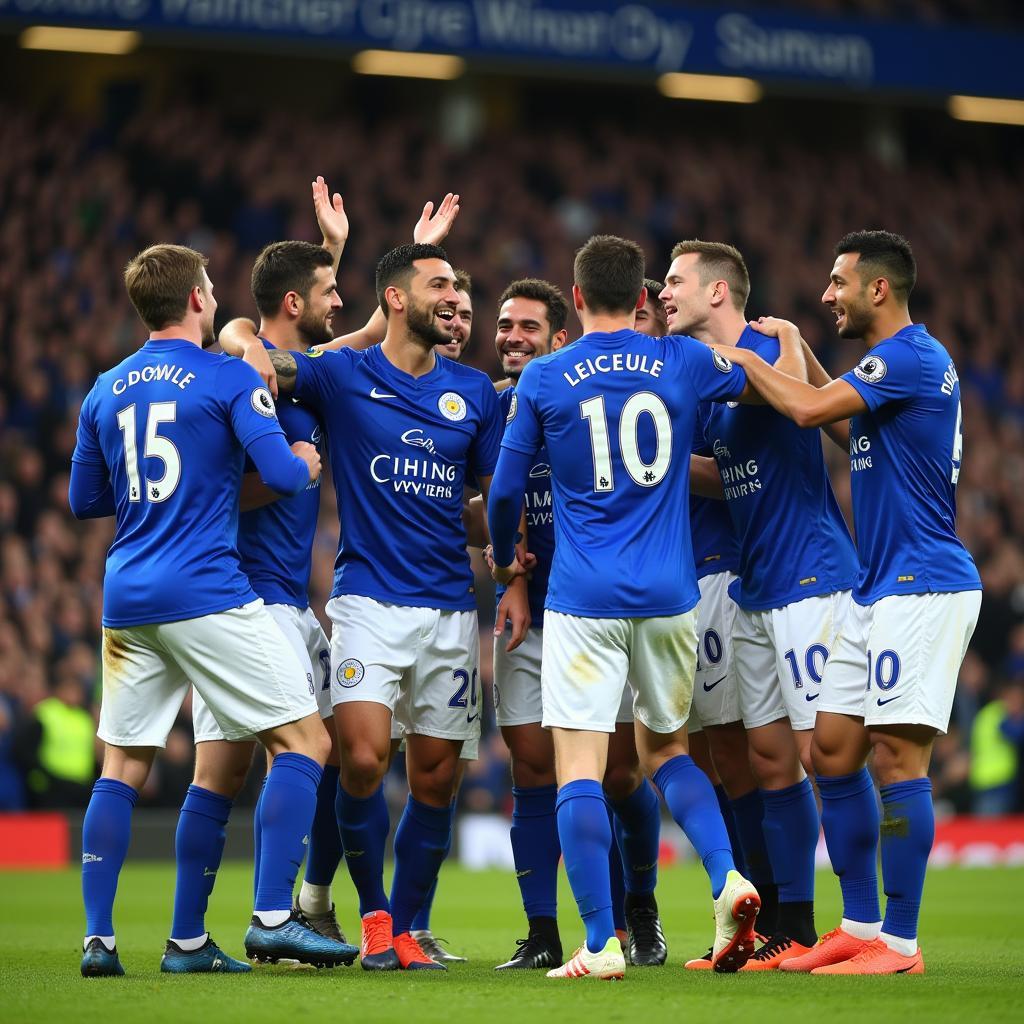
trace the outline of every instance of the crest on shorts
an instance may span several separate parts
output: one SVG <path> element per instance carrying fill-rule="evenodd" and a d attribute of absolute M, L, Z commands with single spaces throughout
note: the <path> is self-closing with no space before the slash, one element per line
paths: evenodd
<path fill-rule="evenodd" d="M 729 373 L 733 370 L 733 365 L 731 361 L 716 350 L 712 349 L 713 362 L 716 368 L 723 373 Z"/>
<path fill-rule="evenodd" d="M 465 419 L 467 412 L 467 406 L 465 400 L 458 394 L 454 392 L 447 392 L 442 395 L 438 401 L 438 408 L 441 414 L 450 421 L 457 422 Z"/>
<path fill-rule="evenodd" d="M 887 374 L 887 365 L 881 357 L 869 354 L 863 358 L 854 369 L 854 373 L 857 378 L 867 383 L 872 384 L 880 382 Z"/>
<path fill-rule="evenodd" d="M 273 418 L 276 413 L 274 402 L 269 391 L 264 387 L 259 387 L 253 390 L 250 400 L 254 410 L 261 415 L 268 418 Z"/>
<path fill-rule="evenodd" d="M 362 679 L 364 675 L 364 667 L 361 662 L 355 659 L 347 659 L 339 665 L 336 675 L 337 680 L 340 685 L 347 688 L 356 686 Z"/>

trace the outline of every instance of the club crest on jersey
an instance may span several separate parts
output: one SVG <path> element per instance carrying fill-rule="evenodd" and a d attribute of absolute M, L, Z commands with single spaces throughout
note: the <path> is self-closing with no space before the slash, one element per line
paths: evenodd
<path fill-rule="evenodd" d="M 506 424 L 510 423 L 515 418 L 517 411 L 517 395 L 513 393 L 511 400 L 509 409 L 506 420 Z"/>
<path fill-rule="evenodd" d="M 854 369 L 854 374 L 863 381 L 870 384 L 878 383 L 884 378 L 887 372 L 887 366 L 883 358 L 873 355 L 869 355 L 864 357 Z"/>
<path fill-rule="evenodd" d="M 364 667 L 361 662 L 355 659 L 347 659 L 339 665 L 336 675 L 338 683 L 343 687 L 350 688 L 356 686 L 362 679 L 364 675 Z"/>
<path fill-rule="evenodd" d="M 265 387 L 258 387 L 252 391 L 250 402 L 253 408 L 259 414 L 268 418 L 273 418 L 275 415 L 275 406 L 270 393 Z"/>
<path fill-rule="evenodd" d="M 324 355 L 324 350 L 320 349 L 316 347 L 312 347 L 307 350 L 306 355 L 310 358 L 315 358 L 320 357 Z"/>
<path fill-rule="evenodd" d="M 438 402 L 438 408 L 441 414 L 447 419 L 451 421 L 456 422 L 463 420 L 466 416 L 467 412 L 467 406 L 465 400 L 458 394 L 454 392 L 446 392 L 440 398 Z"/>
<path fill-rule="evenodd" d="M 733 365 L 729 359 L 722 355 L 716 350 L 712 349 L 713 362 L 716 368 L 723 373 L 731 373 Z"/>

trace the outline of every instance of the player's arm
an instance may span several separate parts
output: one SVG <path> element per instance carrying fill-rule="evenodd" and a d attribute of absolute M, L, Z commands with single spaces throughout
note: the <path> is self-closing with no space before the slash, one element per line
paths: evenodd
<path fill-rule="evenodd" d="M 486 506 L 482 495 L 477 495 L 463 502 L 463 522 L 466 530 L 468 546 L 483 549 L 488 545 L 489 541 L 487 534 L 486 519 Z"/>
<path fill-rule="evenodd" d="M 434 212 L 434 202 L 427 202 L 413 231 L 413 242 L 425 244 L 440 244 L 447 236 L 459 212 L 459 195 L 448 193 Z M 387 332 L 387 320 L 382 310 L 378 306 L 363 327 L 353 332 L 336 338 L 316 347 L 326 351 L 348 348 L 364 350 L 382 342 Z"/>
<path fill-rule="evenodd" d="M 789 322 L 769 317 L 763 317 L 749 323 L 752 328 L 769 336 L 778 336 L 780 344 L 780 359 L 774 364 L 776 369 L 805 381 L 819 389 L 826 387 L 832 380 L 796 327 Z M 836 445 L 846 452 L 849 446 L 849 420 L 841 420 L 834 423 L 823 424 L 822 430 Z"/>
<path fill-rule="evenodd" d="M 261 435 L 247 446 L 247 453 L 256 467 L 259 478 L 265 486 L 280 495 L 296 495 L 319 477 L 321 466 L 319 454 L 314 446 L 306 442 L 298 442 L 290 449 L 282 433 Z"/>
<path fill-rule="evenodd" d="M 240 491 L 239 511 L 244 513 L 267 505 L 275 502 L 281 498 L 282 494 L 268 487 L 261 478 L 259 472 L 248 472 L 243 475 Z M 298 441 L 289 446 L 292 453 L 302 458 L 307 454 L 307 448 L 314 447 L 307 442 Z"/>
<path fill-rule="evenodd" d="M 73 515 L 79 520 L 106 517 L 115 515 L 116 511 L 115 499 L 106 463 L 92 460 L 85 461 L 77 458 L 72 461 L 68 497 L 69 505 Z"/>
<path fill-rule="evenodd" d="M 746 349 L 728 349 L 728 357 L 746 372 L 748 387 L 753 387 L 767 403 L 802 427 L 816 427 L 844 420 L 868 410 L 864 400 L 850 384 L 843 380 L 835 380 L 820 388 L 782 373 L 764 361 L 755 353 Z"/>
<path fill-rule="evenodd" d="M 330 252 L 333 258 L 333 270 L 336 276 L 340 265 L 340 260 L 349 235 L 349 222 L 340 193 L 334 193 L 333 198 L 323 177 L 319 175 L 312 184 L 312 195 L 315 215 L 322 234 L 322 246 Z"/>
<path fill-rule="evenodd" d="M 528 481 L 529 470 L 535 453 L 524 453 L 502 446 L 487 496 L 488 512 L 488 524 L 493 547 L 494 577 L 497 583 L 508 584 L 516 575 L 522 575 L 526 570 L 517 557 L 516 545 L 523 509 L 523 497 Z"/>
<path fill-rule="evenodd" d="M 691 454 L 690 459 L 690 481 L 691 491 L 699 496 L 724 500 L 724 488 L 716 460 L 710 457 L 701 456 Z"/>

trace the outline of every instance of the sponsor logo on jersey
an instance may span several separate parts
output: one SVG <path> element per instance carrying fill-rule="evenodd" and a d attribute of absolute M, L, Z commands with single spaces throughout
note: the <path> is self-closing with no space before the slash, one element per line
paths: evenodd
<path fill-rule="evenodd" d="M 423 436 L 423 431 L 417 428 L 413 428 L 404 432 L 401 436 L 401 439 L 404 443 L 424 449 L 432 454 L 437 454 L 433 440 Z"/>
<path fill-rule="evenodd" d="M 887 365 L 881 357 L 869 354 L 863 358 L 854 370 L 855 376 L 867 383 L 872 384 L 880 382 L 887 374 Z"/>
<path fill-rule="evenodd" d="M 337 681 L 342 687 L 349 688 L 356 686 L 363 678 L 365 672 L 363 664 L 355 659 L 347 659 L 339 665 L 336 675 Z"/>
<path fill-rule="evenodd" d="M 271 395 L 268 389 L 264 387 L 259 387 L 253 390 L 250 400 L 253 409 L 261 415 L 267 418 L 274 418 L 276 414 L 275 406 Z"/>
<path fill-rule="evenodd" d="M 551 476 L 551 468 L 549 464 L 545 463 L 539 463 L 530 468 L 529 477 L 533 479 Z"/>
<path fill-rule="evenodd" d="M 722 442 L 716 438 L 713 443 L 713 453 L 716 458 L 726 458 L 731 459 L 731 453 L 729 448 Z"/>
<path fill-rule="evenodd" d="M 517 411 L 517 395 L 513 393 L 511 400 L 509 409 L 506 420 L 506 424 L 510 423 L 515 418 Z"/>
<path fill-rule="evenodd" d="M 716 350 L 712 349 L 713 362 L 716 368 L 723 373 L 729 373 L 733 370 L 733 365 L 731 361 Z"/>
<path fill-rule="evenodd" d="M 310 436 L 310 442 L 314 445 L 318 447 L 322 440 L 322 432 L 320 426 L 318 425 L 314 427 L 314 428 Z"/>
<path fill-rule="evenodd" d="M 458 394 L 454 392 L 446 392 L 438 399 L 438 408 L 441 414 L 447 419 L 454 422 L 458 422 L 466 418 L 467 412 L 467 405 L 464 399 Z"/>

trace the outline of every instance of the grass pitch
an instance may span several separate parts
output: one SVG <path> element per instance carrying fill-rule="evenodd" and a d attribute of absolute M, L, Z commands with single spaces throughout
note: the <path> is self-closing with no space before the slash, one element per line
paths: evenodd
<path fill-rule="evenodd" d="M 681 961 L 704 951 L 712 936 L 711 906 L 704 873 L 691 865 L 661 871 L 658 895 L 671 956 L 664 969 L 628 969 L 624 983 L 548 981 L 540 971 L 494 974 L 493 965 L 507 958 L 524 932 L 515 879 L 500 872 L 470 873 L 453 866 L 444 867 L 434 914 L 434 931 L 471 960 L 442 973 L 370 974 L 356 966 L 321 972 L 264 967 L 244 976 L 168 976 L 159 974 L 159 961 L 170 920 L 173 885 L 172 865 L 128 865 L 122 875 L 115 917 L 119 950 L 127 975 L 119 979 L 81 979 L 78 968 L 83 921 L 77 871 L 0 874 L 0 1022 L 195 1024 L 321 1021 L 503 1024 L 565 1022 L 585 1019 L 615 1022 L 696 1021 L 803 1024 L 852 1022 L 1017 1021 L 1024 1019 L 1024 966 L 1018 924 L 1024 904 L 1024 869 L 942 870 L 929 874 L 922 928 L 927 975 L 863 979 L 763 974 L 725 976 L 682 971 Z M 251 867 L 230 862 L 222 867 L 207 922 L 225 951 L 240 957 L 251 897 Z M 818 925 L 823 931 L 839 923 L 838 887 L 830 873 L 819 875 Z M 354 897 L 342 873 L 335 888 L 343 928 L 359 942 Z M 561 928 L 567 956 L 582 931 L 563 876 Z"/>

